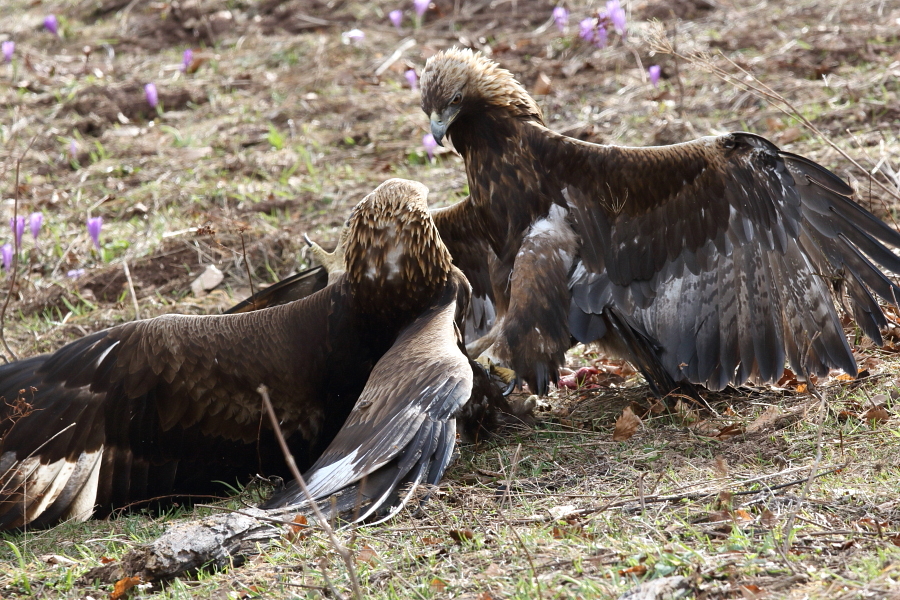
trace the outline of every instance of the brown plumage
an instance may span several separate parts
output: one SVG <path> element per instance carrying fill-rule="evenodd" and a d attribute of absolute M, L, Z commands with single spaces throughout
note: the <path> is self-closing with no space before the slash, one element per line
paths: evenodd
<path fill-rule="evenodd" d="M 900 235 L 851 200 L 852 189 L 826 169 L 752 134 L 735 133 L 664 147 L 632 148 L 591 144 L 546 129 L 539 107 L 510 73 L 477 53 L 452 48 L 430 58 L 421 76 L 422 105 L 439 144 L 446 135 L 464 159 L 471 196 L 453 208 L 466 229 L 460 236 L 487 241 L 497 258 L 495 280 L 509 283 L 496 291 L 509 300 L 509 310 L 498 320 L 493 351 L 540 393 L 555 379 L 571 335 L 582 342 L 597 342 L 636 364 L 654 387 L 663 392 L 682 380 L 717 389 L 751 380 L 770 381 L 780 376 L 786 360 L 797 373 L 822 375 L 834 366 L 854 375 L 857 367 L 835 310 L 835 294 L 847 293 L 855 320 L 877 343 L 886 320 L 872 293 L 895 304 L 900 290 L 880 269 L 900 272 L 900 261 L 888 246 L 900 248 Z"/>
<path fill-rule="evenodd" d="M 437 482 L 450 459 L 455 441 L 455 417 L 471 395 L 473 371 L 462 349 L 456 319 L 466 311 L 470 287 L 451 262 L 426 208 L 426 187 L 414 182 L 389 180 L 358 204 L 348 222 L 347 272 L 329 286 L 295 302 L 244 314 L 209 316 L 167 316 L 125 324 L 87 336 L 56 351 L 0 367 L 0 395 L 8 401 L 0 406 L 0 529 L 53 524 L 59 520 L 108 513 L 111 507 L 168 494 L 205 493 L 214 480 L 232 481 L 259 472 L 284 473 L 283 460 L 261 408 L 257 387 L 265 383 L 293 453 L 319 498 L 367 480 L 361 506 L 371 511 L 395 504 L 397 491 L 404 483 Z M 291 486 L 269 504 L 303 501 Z M 17 419 L 11 407 L 19 392 L 31 409 Z"/>

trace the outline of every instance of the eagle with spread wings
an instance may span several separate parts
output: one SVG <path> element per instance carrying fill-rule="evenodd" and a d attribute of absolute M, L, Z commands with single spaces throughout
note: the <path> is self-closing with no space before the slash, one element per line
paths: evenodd
<path fill-rule="evenodd" d="M 272 308 L 228 315 L 194 316 L 170 315 L 120 325 L 79 339 L 52 353 L 0 366 L 0 511 L 0 529 L 51 525 L 63 519 L 84 519 L 136 501 L 208 492 L 212 481 L 230 481 L 260 472 L 286 474 L 284 461 L 256 390 L 266 385 L 286 439 L 316 499 L 356 488 L 354 493 L 341 495 L 366 515 L 402 505 L 419 483 L 436 484 L 449 462 L 455 445 L 457 416 L 464 417 L 463 426 L 484 425 L 490 411 L 506 402 L 491 386 L 477 383 L 482 371 L 466 358 L 459 330 L 468 308 L 470 287 L 442 243 L 426 206 L 427 187 L 397 178 L 384 183 L 354 207 L 343 252 L 345 269 L 330 286 L 311 285 L 306 297 Z M 294 483 L 268 501 L 268 506 L 289 505 L 305 500 Z"/>
<path fill-rule="evenodd" d="M 900 290 L 882 271 L 900 272 L 900 235 L 852 200 L 853 189 L 828 170 L 750 133 L 732 133 L 669 146 L 638 148 L 591 144 L 548 130 L 538 105 L 509 72 L 478 53 L 453 48 L 430 57 L 420 78 L 421 102 L 436 141 L 450 140 L 464 161 L 471 196 L 446 210 L 453 215 L 452 232 L 456 238 L 483 241 L 490 247 L 491 293 L 498 308 L 489 352 L 513 368 L 535 393 L 545 393 L 573 340 L 594 343 L 634 363 L 657 391 L 665 393 L 679 382 L 701 384 L 714 390 L 751 381 L 772 381 L 781 376 L 786 361 L 800 375 L 822 375 L 835 367 L 855 376 L 856 363 L 834 305 L 837 298 L 865 333 L 879 344 L 886 319 L 875 297 L 896 305 Z"/>

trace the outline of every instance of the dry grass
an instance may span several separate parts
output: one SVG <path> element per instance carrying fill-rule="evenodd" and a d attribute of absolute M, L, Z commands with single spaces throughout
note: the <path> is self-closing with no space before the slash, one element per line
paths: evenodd
<path fill-rule="evenodd" d="M 34 146 L 23 161 L 19 213 L 44 212 L 46 224 L 37 247 L 27 237 L 19 279 L 6 324 L 8 341 L 20 357 L 54 349 L 66 341 L 135 316 L 122 263 L 128 261 L 141 314 L 220 311 L 249 292 L 245 258 L 258 286 L 307 266 L 300 233 L 332 243 L 349 207 L 388 176 L 410 177 L 431 187 L 433 204 L 450 203 L 466 192 L 461 160 L 448 152 L 429 164 L 419 144 L 428 124 L 402 74 L 439 49 L 460 42 L 489 50 L 530 89 L 542 72 L 552 80 L 552 93 L 538 98 L 552 128 L 591 141 L 638 145 L 667 143 L 734 129 L 753 131 L 827 166 L 857 185 L 861 202 L 891 222 L 900 204 L 834 149 L 769 103 L 689 63 L 651 54 L 647 18 L 658 17 L 682 53 L 711 52 L 716 66 L 737 73 L 718 51 L 781 94 L 832 141 L 894 191 L 900 166 L 900 7 L 884 1 L 765 3 L 737 0 L 709 5 L 702 0 L 626 2 L 631 18 L 630 44 L 597 51 L 575 40 L 578 22 L 600 3 L 570 3 L 572 25 L 563 36 L 548 21 L 552 4 L 531 0 L 437 0 L 420 30 L 412 30 L 410 16 L 399 35 L 385 17 L 394 4 L 309 1 L 188 0 L 177 3 L 7 0 L 0 5 L 0 31 L 18 44 L 13 64 L 0 66 L 0 177 L 5 221 L 12 212 L 14 162 L 35 135 Z M 614 421 L 625 406 L 648 409 L 647 391 L 631 378 L 619 387 L 556 394 L 548 399 L 539 427 L 461 452 L 459 459 L 421 513 L 357 531 L 355 549 L 366 598 L 587 598 L 616 596 L 645 579 L 674 575 L 686 577 L 694 595 L 706 597 L 877 598 L 900 594 L 900 432 L 896 416 L 875 424 L 857 416 L 873 401 L 896 413 L 896 346 L 878 349 L 856 338 L 872 377 L 861 384 L 822 384 L 828 412 L 810 395 L 766 389 L 741 390 L 709 398 L 718 415 L 648 413 L 636 434 L 625 442 L 611 442 Z M 175 508 L 165 515 L 131 514 L 117 519 L 9 535 L 0 549 L 0 597 L 103 597 L 111 588 L 77 580 L 87 569 L 159 534 L 169 520 L 203 513 Z M 264 549 L 241 567 L 132 591 L 144 597 L 319 597 L 328 579 L 345 594 L 350 582 L 324 537 L 317 535 Z M 227 274 L 224 284 L 204 298 L 192 297 L 188 284 L 211 263 Z M 103 256 L 92 250 L 84 220 L 103 215 Z M 375 72 L 408 35 L 417 42 L 378 77 Z M 202 65 L 190 75 L 179 71 L 182 50 L 191 46 Z M 646 83 L 641 65 L 661 64 L 664 78 L 659 90 Z M 41 31 L 40 22 L 51 11 L 61 17 L 63 38 Z M 163 111 L 151 111 L 143 98 L 143 84 L 157 84 Z M 341 45 L 340 33 L 356 26 L 367 32 L 361 47 Z M 806 484 L 818 450 L 820 475 Z M 253 487 L 231 505 L 254 501 Z M 65 273 L 84 268 L 85 275 L 71 280 Z M 215 234 L 197 236 L 194 228 L 211 228 Z M 573 364 L 593 360 L 575 352 Z"/>

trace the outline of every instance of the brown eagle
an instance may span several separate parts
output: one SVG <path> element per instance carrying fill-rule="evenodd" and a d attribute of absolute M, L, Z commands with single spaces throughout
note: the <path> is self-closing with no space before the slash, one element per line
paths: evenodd
<path fill-rule="evenodd" d="M 835 309 L 835 300 L 846 292 L 854 319 L 868 336 L 880 344 L 885 318 L 874 296 L 896 304 L 900 290 L 881 270 L 900 272 L 900 260 L 889 247 L 900 248 L 900 235 L 853 201 L 851 188 L 831 172 L 805 158 L 782 151 L 765 139 L 748 133 L 733 133 L 670 146 L 635 148 L 587 143 L 548 130 L 537 104 L 507 70 L 471 50 L 450 49 L 429 58 L 420 80 L 423 110 L 430 118 L 432 134 L 440 144 L 446 136 L 464 159 L 471 197 L 452 207 L 456 230 L 463 238 L 486 241 L 495 256 L 492 278 L 499 307 L 491 352 L 511 366 L 539 394 L 554 380 L 572 339 L 595 343 L 633 362 L 656 390 L 664 392 L 683 380 L 716 390 L 750 380 L 771 381 L 780 377 L 786 360 L 797 373 L 823 375 L 832 367 L 856 375 L 856 364 Z"/>
<path fill-rule="evenodd" d="M 353 209 L 345 250 L 346 271 L 333 283 L 300 300 L 271 308 L 233 315 L 201 316 L 168 315 L 118 326 L 81 338 L 55 352 L 0 366 L 0 529 L 49 525 L 67 518 L 84 519 L 130 503 L 172 494 L 204 494 L 215 480 L 231 481 L 257 472 L 284 473 L 284 462 L 267 419 L 263 417 L 258 387 L 266 384 L 286 438 L 315 496 L 321 498 L 356 485 L 365 514 L 392 505 L 404 484 L 437 483 L 449 461 L 455 444 L 457 415 L 473 415 L 463 407 L 473 392 L 473 370 L 462 348 L 458 322 L 466 312 L 470 289 L 439 237 L 426 205 L 427 188 L 418 183 L 394 179 L 383 183 Z M 268 504 L 281 506 L 304 500 L 291 486 Z"/>

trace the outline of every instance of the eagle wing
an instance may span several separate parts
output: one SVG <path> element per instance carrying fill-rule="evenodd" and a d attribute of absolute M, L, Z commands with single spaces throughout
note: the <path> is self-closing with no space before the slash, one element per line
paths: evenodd
<path fill-rule="evenodd" d="M 252 311 L 288 303 L 308 296 L 326 287 L 328 282 L 328 273 L 323 266 L 316 266 L 281 280 L 274 284 L 257 292 L 248 298 L 227 310 L 224 314 L 234 314 Z"/>
<path fill-rule="evenodd" d="M 54 353 L 0 366 L 0 395 L 7 401 L 0 408 L 0 530 L 30 523 L 40 526 L 68 517 L 87 518 L 95 510 L 183 490 L 196 494 L 200 482 L 243 476 L 268 468 L 283 471 L 283 459 L 261 414 L 257 387 L 264 382 L 272 391 L 272 399 L 299 462 L 309 464 L 335 434 L 352 407 L 377 356 L 367 359 L 355 345 L 341 305 L 345 297 L 335 286 L 296 303 L 241 315 L 197 316 L 170 315 L 121 325 L 74 341 Z M 340 341 L 351 360 L 342 361 L 324 350 Z M 335 361 L 342 364 L 340 373 L 331 373 Z"/>
<path fill-rule="evenodd" d="M 505 308 L 501 301 L 507 294 L 495 292 L 493 288 L 491 265 L 492 250 L 486 238 L 479 233 L 478 216 L 478 212 L 472 200 L 468 197 L 450 206 L 429 210 L 442 239 L 453 259 L 453 264 L 462 271 L 472 288 L 472 294 L 465 326 L 465 340 L 469 342 L 486 335 Z"/>
<path fill-rule="evenodd" d="M 558 176 L 582 240 L 581 261 L 570 282 L 573 303 L 570 321 L 573 336 L 585 342 L 602 338 L 611 327 L 606 312 L 617 311 L 619 320 L 655 347 L 660 363 L 672 378 L 703 384 L 713 390 L 752 379 L 770 381 L 779 378 L 786 359 L 798 373 L 822 375 L 834 367 L 855 375 L 856 365 L 835 310 L 834 290 L 846 287 L 854 317 L 863 331 L 879 344 L 886 320 L 872 292 L 896 305 L 900 290 L 880 269 L 900 272 L 900 260 L 888 246 L 900 248 L 900 235 L 850 199 L 853 190 L 828 170 L 804 158 L 779 150 L 775 145 L 753 134 L 737 133 L 665 147 L 635 148 L 590 145 L 536 127 L 547 165 L 563 174 Z"/>
<path fill-rule="evenodd" d="M 304 477 L 313 498 L 320 499 L 344 490 L 340 497 L 348 504 L 337 507 L 339 512 L 361 509 L 358 519 L 362 520 L 377 511 L 394 506 L 396 511 L 406 502 L 419 484 L 437 485 L 449 462 L 455 446 L 456 430 L 455 416 L 472 395 L 473 370 L 459 346 L 461 340 L 454 319 L 458 306 L 456 286 L 448 286 L 441 298 L 401 332 L 394 344 L 375 366 L 360 397 L 340 432 Z M 298 485 L 294 483 L 266 503 L 267 508 L 302 503 L 307 500 Z M 402 499 L 397 494 L 406 483 L 411 486 Z M 345 493 L 350 486 L 355 487 L 354 493 Z"/>

